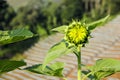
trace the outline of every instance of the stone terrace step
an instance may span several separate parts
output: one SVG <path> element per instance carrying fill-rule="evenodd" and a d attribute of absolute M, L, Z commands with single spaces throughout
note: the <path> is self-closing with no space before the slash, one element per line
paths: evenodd
<path fill-rule="evenodd" d="M 82 48 L 82 63 L 87 65 L 91 65 L 95 63 L 95 60 L 102 58 L 111 58 L 120 59 L 120 15 L 113 20 L 108 23 L 102 27 L 97 28 L 93 31 L 92 36 L 95 38 L 91 38 L 89 41 L 90 43 L 85 46 L 87 47 Z M 58 33 L 57 34 L 49 36 L 48 38 L 43 41 L 40 41 L 37 43 L 27 51 L 24 54 L 26 57 L 25 61 L 27 62 L 27 66 L 29 66 L 35 64 L 42 63 L 46 54 L 46 53 L 51 46 L 62 39 L 63 37 L 63 35 Z M 62 79 L 55 77 L 50 76 L 46 76 L 29 72 L 27 71 L 22 71 L 15 69 L 17 70 L 12 71 L 2 75 L 0 78 L 0 80 L 62 80 Z M 77 64 L 75 55 L 71 53 L 72 54 L 69 54 L 60 58 L 56 59 L 54 62 L 58 61 L 65 62 L 66 64 L 64 74 L 68 79 L 69 80 L 77 80 Z M 106 80 L 120 80 L 120 75 L 118 72 L 117 74 L 107 78 Z"/>

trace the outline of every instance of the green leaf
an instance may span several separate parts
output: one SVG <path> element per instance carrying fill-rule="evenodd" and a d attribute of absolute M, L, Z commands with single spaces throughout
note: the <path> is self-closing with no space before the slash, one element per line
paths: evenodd
<path fill-rule="evenodd" d="M 107 21 L 109 17 L 109 15 L 97 21 L 87 24 L 88 28 L 88 30 L 92 30 L 101 25 Z"/>
<path fill-rule="evenodd" d="M 94 76 L 95 79 L 100 80 L 103 78 L 104 78 L 113 74 L 115 73 L 113 72 L 111 72 L 107 71 L 109 72 L 103 71 L 98 71 L 100 72 L 96 72 Z"/>
<path fill-rule="evenodd" d="M 33 37 L 33 33 L 30 31 L 26 29 L 15 29 L 17 30 L 5 31 L 0 31 L 0 43 L 1 45 L 6 44 L 7 44 L 19 41 Z"/>
<path fill-rule="evenodd" d="M 57 31 L 61 33 L 65 33 L 65 29 L 66 30 L 68 26 L 66 25 L 65 25 L 52 29 L 52 31 Z"/>
<path fill-rule="evenodd" d="M 47 54 L 47 56 L 45 58 L 43 65 L 43 70 L 47 64 L 52 61 L 59 57 L 60 57 L 69 53 L 73 51 L 72 49 L 74 48 L 68 48 L 65 41 L 64 40 L 60 42 L 51 47 Z"/>
<path fill-rule="evenodd" d="M 110 59 L 99 59 L 101 60 L 97 60 L 95 65 L 94 65 L 89 68 L 90 70 L 93 74 L 98 80 L 102 78 L 106 77 L 113 74 L 117 72 L 120 72 L 120 60 Z"/>
<path fill-rule="evenodd" d="M 0 74 L 5 73 L 3 72 L 8 72 L 20 67 L 26 65 L 26 63 L 22 61 L 16 61 L 4 60 L 0 60 Z"/>
<path fill-rule="evenodd" d="M 64 67 L 65 64 L 62 62 L 56 62 L 56 63 L 51 65 L 50 67 L 53 71 L 54 69 L 54 77 L 56 75 L 60 77 L 63 77 L 63 74 L 62 74 Z"/>
<path fill-rule="evenodd" d="M 25 68 L 24 70 L 26 70 L 36 73 L 46 75 L 52 76 L 63 77 L 63 74 L 62 74 L 64 67 L 64 63 L 60 62 L 57 62 L 55 63 L 50 66 L 46 66 L 44 70 L 42 70 L 42 64 L 33 65 L 33 66 Z"/>

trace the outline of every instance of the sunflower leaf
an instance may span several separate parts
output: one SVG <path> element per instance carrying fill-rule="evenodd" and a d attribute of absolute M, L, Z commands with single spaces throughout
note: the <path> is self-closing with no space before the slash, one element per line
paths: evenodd
<path fill-rule="evenodd" d="M 21 61 L 16 61 L 4 60 L 0 60 L 0 74 L 11 71 L 22 66 L 25 66 L 27 64 L 25 62 Z"/>
<path fill-rule="evenodd" d="M 16 42 L 27 39 L 33 37 L 33 33 L 30 31 L 26 29 L 22 28 L 21 29 L 17 29 L 9 31 L 0 31 L 0 44 L 2 45 L 11 43 Z"/>
<path fill-rule="evenodd" d="M 101 19 L 88 24 L 87 23 L 88 29 L 88 30 L 92 30 L 101 25 L 105 23 L 108 19 L 110 15 L 107 15 L 107 16 Z"/>
<path fill-rule="evenodd" d="M 62 74 L 64 67 L 64 63 L 62 62 L 57 62 L 49 66 L 46 66 L 44 70 L 42 70 L 42 65 L 44 64 L 37 64 L 30 67 L 25 68 L 24 70 L 26 70 L 36 73 L 46 75 L 52 76 L 63 77 L 63 74 Z"/>
<path fill-rule="evenodd" d="M 65 25 L 52 29 L 52 31 L 56 31 L 61 33 L 65 33 L 65 29 L 66 30 L 68 26 L 66 25 Z"/>
<path fill-rule="evenodd" d="M 59 57 L 60 57 L 69 53 L 73 51 L 73 48 L 68 48 L 66 45 L 65 41 L 63 39 L 62 41 L 52 46 L 49 50 L 46 57 L 45 58 L 43 65 L 43 70 L 47 64 L 52 61 Z"/>
<path fill-rule="evenodd" d="M 89 66 L 89 70 L 93 73 L 93 75 L 97 80 L 101 80 L 100 79 L 108 76 L 113 74 L 117 72 L 120 72 L 120 60 L 111 59 L 107 58 L 109 59 L 100 59 L 96 61 L 96 64 L 90 67 Z"/>

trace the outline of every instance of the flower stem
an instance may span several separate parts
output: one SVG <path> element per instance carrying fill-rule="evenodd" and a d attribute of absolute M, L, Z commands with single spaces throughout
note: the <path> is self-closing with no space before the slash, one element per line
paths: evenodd
<path fill-rule="evenodd" d="M 81 70 L 79 69 L 78 71 L 78 75 L 76 76 L 78 76 L 78 80 L 81 80 Z"/>
<path fill-rule="evenodd" d="M 79 46 L 77 50 L 78 56 L 77 55 L 78 67 L 78 72 L 77 75 L 78 73 L 77 77 L 78 75 L 78 80 L 81 80 L 81 51 Z"/>

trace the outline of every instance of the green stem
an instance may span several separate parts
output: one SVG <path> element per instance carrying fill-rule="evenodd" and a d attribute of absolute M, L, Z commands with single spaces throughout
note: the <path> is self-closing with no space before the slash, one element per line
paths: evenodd
<path fill-rule="evenodd" d="M 78 72 L 77 75 L 78 73 L 77 77 L 78 75 L 78 80 L 81 80 L 81 51 L 79 46 L 77 49 L 78 57 L 77 55 L 78 67 Z"/>
<path fill-rule="evenodd" d="M 78 75 L 78 80 L 81 80 L 81 71 L 82 70 L 78 69 L 78 72 L 77 75 L 78 73 L 77 77 Z"/>

